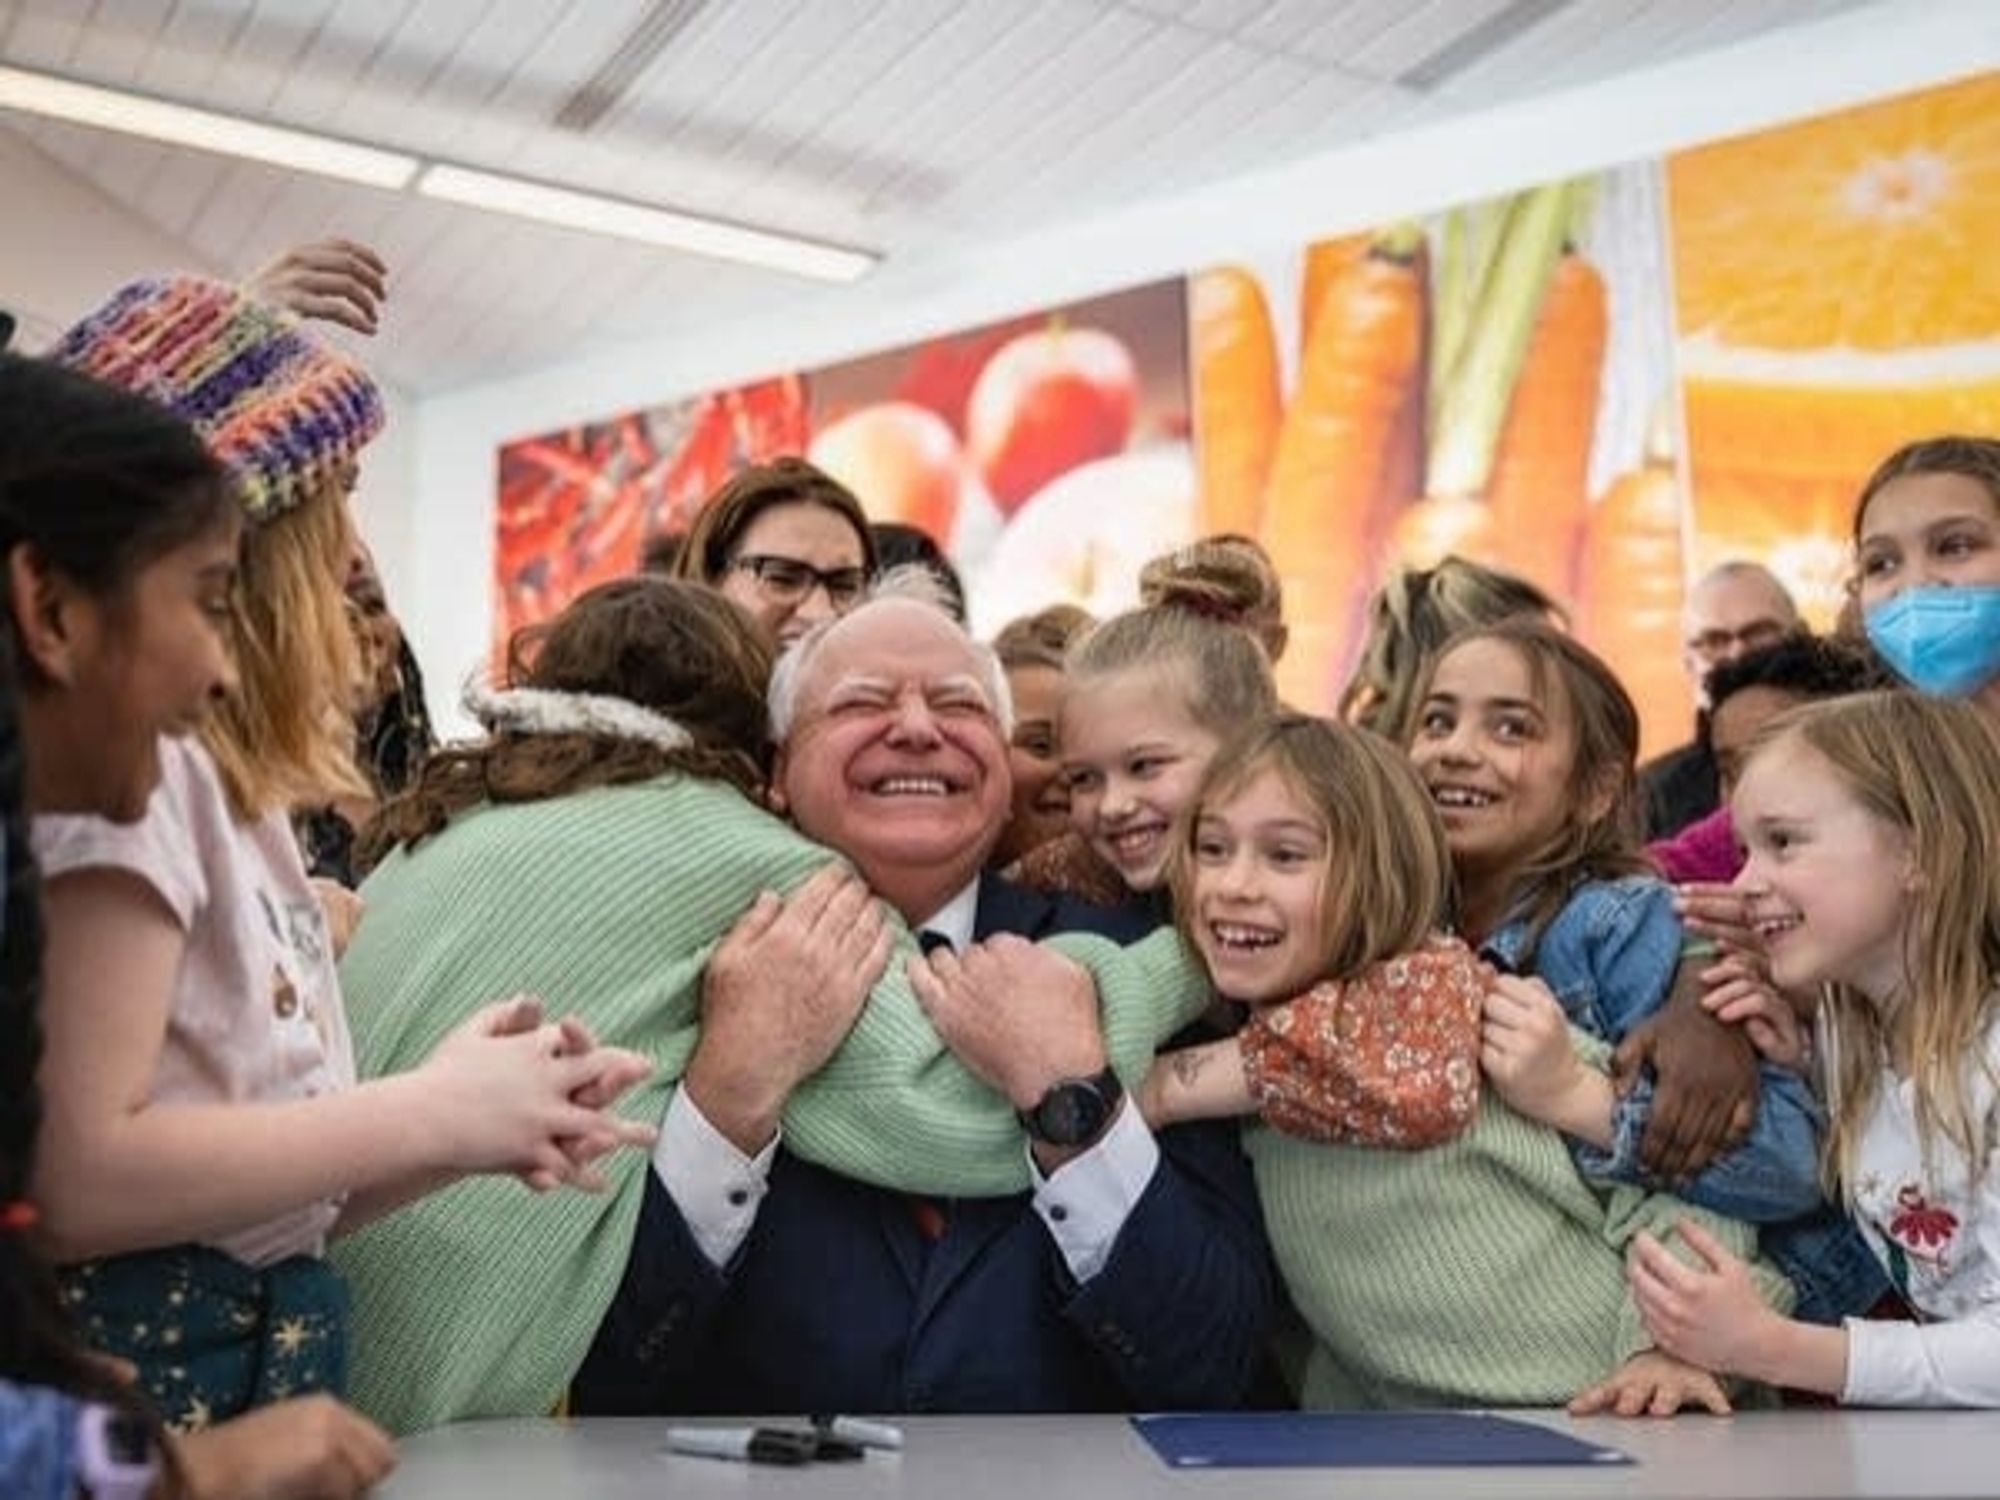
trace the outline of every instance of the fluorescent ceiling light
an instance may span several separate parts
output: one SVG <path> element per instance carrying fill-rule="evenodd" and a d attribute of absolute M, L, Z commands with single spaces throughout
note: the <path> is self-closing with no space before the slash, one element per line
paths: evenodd
<path fill-rule="evenodd" d="M 35 72 L 0 65 L 0 107 L 394 190 L 409 188 L 432 198 L 828 281 L 850 282 L 867 273 L 880 258 L 876 254 L 615 198 L 452 165 L 301 130 L 290 129 Z"/>
<path fill-rule="evenodd" d="M 425 196 L 600 234 L 616 236 L 827 281 L 852 282 L 868 272 L 879 258 L 871 253 L 609 197 L 446 164 L 432 164 L 420 176 L 414 190 Z"/>
<path fill-rule="evenodd" d="M 137 94 L 77 83 L 63 78 L 0 66 L 0 107 L 269 163 L 391 190 L 407 187 L 422 164 L 419 158 L 312 133 L 264 124 L 228 115 L 161 101 Z"/>

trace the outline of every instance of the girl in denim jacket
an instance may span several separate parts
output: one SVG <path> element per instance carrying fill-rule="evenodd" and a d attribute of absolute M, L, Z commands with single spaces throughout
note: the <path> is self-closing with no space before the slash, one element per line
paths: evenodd
<path fill-rule="evenodd" d="M 1498 971 L 1530 982 L 1504 985 L 1487 1001 L 1485 1057 L 1488 1072 L 1562 1020 L 1616 1047 L 1660 1013 L 1681 979 L 1697 992 L 1708 952 L 1685 942 L 1670 887 L 1650 873 L 1638 850 L 1632 813 L 1639 726 L 1632 702 L 1607 666 L 1568 635 L 1523 618 L 1462 634 L 1435 662 L 1421 700 L 1409 751 L 1442 817 L 1457 880 L 1459 930 Z M 1765 1224 L 1798 1218 L 1821 1205 L 1815 1170 L 1818 1131 L 1815 1104 L 1799 1078 L 1765 1064 L 1753 1097 L 1755 1120 L 1739 1143 L 1701 1164 L 1684 1157 L 1667 1172 L 1654 1171 L 1641 1152 L 1656 1101 L 1671 1089 L 1718 1096 L 1720 1081 L 1684 1068 L 1680 1050 L 1660 1046 L 1651 1073 L 1611 1097 L 1603 1119 L 1584 1129 L 1575 1114 L 1530 1110 L 1571 1136 L 1577 1161 L 1588 1175 L 1631 1183 L 1669 1179 L 1687 1200 L 1733 1218 Z M 1692 1019 L 1744 1047 L 1692 1004 Z"/>

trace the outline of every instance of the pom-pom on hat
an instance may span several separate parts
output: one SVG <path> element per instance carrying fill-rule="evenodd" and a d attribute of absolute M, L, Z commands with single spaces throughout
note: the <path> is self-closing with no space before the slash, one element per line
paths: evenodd
<path fill-rule="evenodd" d="M 63 335 L 47 355 L 50 359 L 157 401 L 190 423 L 229 472 L 252 523 L 264 523 L 296 506 L 326 480 L 354 461 L 358 452 L 381 428 L 385 416 L 379 389 L 358 364 L 307 334 L 289 313 L 256 301 L 230 285 L 197 277 L 177 276 L 134 281 Z"/>

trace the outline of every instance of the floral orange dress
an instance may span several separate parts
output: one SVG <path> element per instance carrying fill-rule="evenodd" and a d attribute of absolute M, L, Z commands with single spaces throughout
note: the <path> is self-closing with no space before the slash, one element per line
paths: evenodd
<path fill-rule="evenodd" d="M 1490 972 L 1461 940 L 1436 934 L 1418 950 L 1373 964 L 1349 981 L 1324 981 L 1295 999 L 1255 1010 L 1239 1035 L 1244 1071 L 1262 1118 L 1283 1133 L 1305 1139 L 1413 1150 L 1435 1146 L 1456 1137 L 1471 1121 L 1478 1101 L 1481 1011 Z"/>

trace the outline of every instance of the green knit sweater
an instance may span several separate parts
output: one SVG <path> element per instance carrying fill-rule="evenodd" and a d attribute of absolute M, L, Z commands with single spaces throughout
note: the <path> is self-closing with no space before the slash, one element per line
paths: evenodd
<path fill-rule="evenodd" d="M 456 818 L 441 835 L 386 860 L 362 889 L 368 908 L 340 972 L 363 1077 L 417 1067 L 445 1033 L 487 1002 L 523 991 L 541 996 L 550 1014 L 577 1013 L 604 1040 L 650 1056 L 656 1071 L 622 1106 L 631 1116 L 657 1122 L 695 1043 L 700 976 L 713 948 L 763 888 L 787 893 L 835 857 L 723 784 L 675 775 L 533 803 L 480 808 Z M 469 1179 L 338 1242 L 333 1257 L 353 1286 L 352 1398 L 393 1432 L 408 1432 L 463 1417 L 544 1415 L 557 1404 L 608 1306 L 626 1261 L 643 1191 L 646 1153 L 626 1150 L 608 1160 L 609 1193 L 532 1196 L 510 1179 Z M 942 1046 L 908 988 L 902 962 L 916 947 L 899 923 L 896 953 L 842 1049 L 794 1095 L 783 1119 L 787 1149 L 846 1175 L 903 1190 L 958 1196 L 1005 1195 L 1029 1185 L 1022 1139 L 1008 1101 L 971 1077 Z M 1088 935 L 1057 940 L 1096 977 L 1113 1066 L 1136 1083 L 1158 1044 L 1202 1011 L 1207 983 L 1170 932 L 1127 950 Z"/>
<path fill-rule="evenodd" d="M 1630 1186 L 1591 1184 L 1579 1174 L 1559 1133 L 1516 1114 L 1486 1089 L 1472 1124 L 1452 1143 L 1414 1152 L 1308 1142 L 1259 1125 L 1246 1133 L 1272 1245 L 1294 1303 L 1313 1334 L 1301 1399 L 1306 1407 L 1541 1406 L 1564 1403 L 1649 1344 L 1625 1282 L 1624 1249 L 1641 1229 L 1668 1240 L 1678 1219 L 1690 1217 L 1746 1258 L 1756 1252 L 1753 1228 Z M 1775 1307 L 1790 1309 L 1790 1283 L 1761 1265 L 1753 1265 L 1760 1290 Z M 1574 1033 L 1587 1057 L 1602 1059 L 1604 1046 Z"/>

